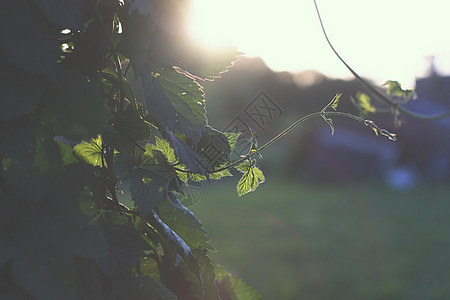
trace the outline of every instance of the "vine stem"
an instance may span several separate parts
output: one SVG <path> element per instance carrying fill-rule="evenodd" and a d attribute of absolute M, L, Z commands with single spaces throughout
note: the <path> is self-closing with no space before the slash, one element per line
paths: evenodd
<path fill-rule="evenodd" d="M 322 31 L 327 42 L 331 49 L 337 57 L 351 73 L 355 78 L 359 81 L 373 94 L 378 98 L 391 106 L 395 110 L 405 113 L 405 114 L 415 118 L 429 120 L 438 120 L 450 117 L 450 112 L 446 112 L 441 114 L 430 115 L 422 114 L 411 111 L 395 102 L 391 99 L 384 95 L 378 90 L 371 85 L 350 67 L 334 47 L 329 38 L 325 29 L 316 0 L 313 0 L 320 24 Z"/>
<path fill-rule="evenodd" d="M 227 166 L 221 168 L 217 170 L 212 171 L 209 173 L 216 173 L 236 166 L 249 159 L 253 156 L 260 152 L 271 145 L 277 141 L 286 134 L 300 124 L 310 119 L 317 117 L 323 117 L 321 118 L 336 116 L 349 118 L 363 123 L 369 126 L 374 130 L 377 135 L 379 131 L 383 135 L 387 136 L 391 140 L 396 140 L 395 135 L 391 133 L 384 129 L 380 128 L 372 121 L 353 115 L 349 113 L 341 112 L 337 112 L 323 111 L 322 111 L 309 114 L 297 120 L 284 130 L 260 147 L 255 151 L 250 152 L 239 160 L 234 162 Z"/>
<path fill-rule="evenodd" d="M 108 29 L 102 16 L 95 2 L 95 0 L 89 0 L 89 2 L 101 27 L 107 42 L 112 54 L 114 57 L 115 63 L 117 70 L 118 77 L 122 80 L 124 79 L 124 74 L 121 63 L 120 59 L 115 49 L 113 42 L 111 38 L 111 33 Z M 123 110 L 124 103 L 125 101 L 121 91 L 120 95 L 119 100 L 118 110 Z M 128 71 L 128 67 L 127 70 L 125 71 Z"/>
<path fill-rule="evenodd" d="M 89 0 L 89 2 L 93 9 L 97 20 L 100 22 L 100 25 L 103 31 L 109 47 L 111 50 L 114 57 L 117 68 L 118 76 L 123 79 L 123 73 L 121 63 L 116 51 L 115 50 L 111 37 L 110 32 L 107 27 L 101 14 L 94 0 Z"/>

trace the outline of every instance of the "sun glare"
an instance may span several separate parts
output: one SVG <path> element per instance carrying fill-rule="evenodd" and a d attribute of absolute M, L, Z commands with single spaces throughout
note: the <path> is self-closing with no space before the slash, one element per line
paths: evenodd
<path fill-rule="evenodd" d="M 353 0 L 317 0 L 324 22 L 331 39 L 341 55 L 363 75 L 381 82 L 390 79 L 396 79 L 410 86 L 415 77 L 424 75 L 430 56 L 435 55 L 438 69 L 446 73 L 450 73 L 450 44 L 445 40 L 446 29 L 450 27 L 450 20 L 447 16 L 441 0 L 430 0 L 425 3 L 415 1 L 412 5 L 410 0 L 380 0 L 376 2 Z M 249 56 L 259 56 L 275 71 L 298 71 L 313 69 L 333 77 L 346 77 L 351 75 L 335 57 L 327 45 L 321 31 L 314 7 L 313 1 L 294 1 L 284 0 L 272 1 L 250 0 L 241 1 L 194 0 L 194 14 L 191 29 L 192 35 L 205 47 L 218 47 L 231 44 Z"/>

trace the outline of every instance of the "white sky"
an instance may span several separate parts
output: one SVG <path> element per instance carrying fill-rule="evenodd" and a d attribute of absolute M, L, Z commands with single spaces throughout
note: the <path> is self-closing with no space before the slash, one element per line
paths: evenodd
<path fill-rule="evenodd" d="M 426 74 L 429 63 L 428 57 L 434 55 L 438 70 L 445 74 L 450 74 L 450 0 L 428 0 L 424 1 L 400 0 L 317 0 L 329 37 L 340 54 L 360 75 L 373 79 L 380 85 L 387 80 L 398 80 L 406 87 L 413 87 L 414 79 Z M 300 71 L 311 69 L 321 72 L 330 76 L 343 78 L 350 77 L 349 73 L 334 55 L 323 37 L 312 0 L 193 0 L 195 13 L 193 29 L 200 40 L 207 44 L 230 43 L 249 56 L 261 56 L 270 67 L 277 71 Z"/>

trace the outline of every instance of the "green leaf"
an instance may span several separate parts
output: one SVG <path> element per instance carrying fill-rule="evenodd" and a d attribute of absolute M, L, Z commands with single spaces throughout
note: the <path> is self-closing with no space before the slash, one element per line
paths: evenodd
<path fill-rule="evenodd" d="M 75 155 L 71 144 L 65 143 L 62 141 L 62 137 L 58 137 L 59 139 L 55 138 L 55 140 L 60 149 L 60 153 L 63 165 L 68 165 L 79 162 L 78 158 Z"/>
<path fill-rule="evenodd" d="M 186 186 L 184 187 L 183 185 L 183 189 L 182 193 L 180 193 L 176 194 L 180 197 L 180 201 L 184 206 L 189 207 L 197 203 L 199 200 L 201 196 L 202 192 L 202 187 L 201 183 L 186 179 L 184 182 Z"/>
<path fill-rule="evenodd" d="M 162 69 L 158 70 L 154 70 L 160 75 L 156 77 L 163 88 L 165 93 L 175 109 L 179 113 L 191 123 L 197 125 L 207 125 L 206 115 L 205 117 L 206 111 L 204 101 L 204 94 L 203 89 L 197 82 L 192 79 L 187 77 L 173 69 Z"/>
<path fill-rule="evenodd" d="M 189 269 L 195 276 L 199 282 L 202 282 L 198 261 L 192 253 L 190 248 L 188 244 L 181 237 L 159 218 L 159 217 L 153 210 L 147 218 L 147 220 L 151 226 L 157 230 L 161 237 L 162 243 L 164 249 L 164 253 L 165 259 L 170 260 L 171 256 L 172 260 L 171 264 L 176 265 L 178 264 L 177 259 L 177 255 L 183 259 Z"/>
<path fill-rule="evenodd" d="M 142 257 L 139 263 L 139 266 L 140 274 L 147 277 L 154 278 L 158 278 L 159 276 L 159 269 L 157 259 L 151 257 L 146 256 Z"/>
<path fill-rule="evenodd" d="M 192 173 L 208 176 L 210 168 L 210 164 L 201 156 L 195 151 L 193 147 L 188 145 L 176 136 L 165 127 L 160 131 L 162 131 L 163 135 L 169 142 L 174 151 L 174 153 L 180 162 L 184 164 Z"/>
<path fill-rule="evenodd" d="M 240 132 L 234 133 L 224 132 L 226 133 L 224 133 L 228 140 L 228 143 L 230 147 L 230 150 L 233 151 L 240 135 L 241 134 Z"/>
<path fill-rule="evenodd" d="M 145 152 L 138 148 L 133 148 L 118 154 L 117 160 L 115 166 L 118 174 L 123 180 L 129 184 L 132 197 L 140 213 L 143 217 L 147 216 L 166 195 L 168 187 L 170 181 L 175 175 L 173 168 L 169 165 L 163 153 L 153 148 L 155 146 L 148 144 Z"/>
<path fill-rule="evenodd" d="M 128 140 L 135 141 L 141 141 L 148 140 L 150 136 L 150 128 L 148 124 L 141 118 L 137 109 L 134 105 L 130 104 L 125 110 L 114 113 L 114 117 L 112 123 L 113 127 L 119 131 L 121 135 L 126 136 Z"/>
<path fill-rule="evenodd" d="M 156 145 L 157 149 L 161 151 L 164 155 L 169 163 L 172 164 L 177 162 L 177 159 L 174 152 L 173 148 L 171 148 L 169 142 L 156 136 Z"/>
<path fill-rule="evenodd" d="M 224 177 L 231 177 L 233 176 L 228 168 L 223 170 L 218 172 L 211 172 L 209 175 L 210 179 L 218 180 Z M 219 166 L 214 170 L 218 170 L 223 168 L 228 164 L 224 164 L 224 165 Z"/>
<path fill-rule="evenodd" d="M 208 256 L 208 251 L 205 249 L 194 249 L 193 253 L 200 265 L 200 270 L 203 282 L 203 296 L 200 292 L 202 289 L 199 288 L 195 290 L 199 299 L 203 298 L 204 299 L 212 300 L 217 299 L 217 300 L 224 299 L 228 298 L 220 298 L 218 288 L 216 285 L 216 280 L 215 269 L 212 263 L 210 258 Z M 196 283 L 191 280 L 191 283 L 194 284 Z"/>
<path fill-rule="evenodd" d="M 84 141 L 77 145 L 73 149 L 74 153 L 81 159 L 87 163 L 92 165 L 101 167 L 103 166 L 102 161 L 102 139 L 101 135 L 96 136 L 98 137 L 92 139 L 88 142 L 84 142 Z"/>
<path fill-rule="evenodd" d="M 200 140 L 197 146 L 197 151 L 203 158 L 208 164 L 210 164 L 212 169 L 217 169 L 217 167 L 225 164 L 230 162 L 231 149 L 228 138 L 225 134 L 206 125 L 202 131 L 202 135 Z"/>
<path fill-rule="evenodd" d="M 185 134 L 190 137 L 195 145 L 201 137 L 201 131 L 206 123 L 205 109 L 203 101 L 203 93 L 197 83 L 183 75 L 178 73 L 172 69 L 172 71 L 164 71 L 164 69 L 157 68 L 153 73 L 144 70 L 141 75 L 141 81 L 134 81 L 137 98 L 148 112 L 150 122 L 155 122 L 159 125 L 167 126 L 169 130 L 175 133 Z"/>
<path fill-rule="evenodd" d="M 169 197 L 162 201 L 158 207 L 158 214 L 162 221 L 166 224 L 173 230 L 188 244 L 190 248 L 199 248 L 203 249 L 214 250 L 214 248 L 209 245 L 209 238 L 206 233 L 200 220 L 194 216 L 194 214 L 180 203 L 175 194 L 169 192 Z"/>
<path fill-rule="evenodd" d="M 229 170 L 230 169 L 225 169 L 221 171 L 218 172 L 214 171 L 214 170 L 218 170 L 223 168 L 228 164 L 226 163 L 224 164 L 216 167 L 213 171 L 213 172 L 208 174 L 208 178 L 204 175 L 200 174 L 195 174 L 184 172 L 177 171 L 177 175 L 179 179 L 185 183 L 187 185 L 189 185 L 189 182 L 199 182 L 208 180 L 212 179 L 213 180 L 219 180 L 224 177 L 231 177 L 233 176 Z M 187 169 L 185 168 L 187 167 L 182 164 L 176 166 L 182 169 Z"/>
<path fill-rule="evenodd" d="M 223 47 L 216 49 L 201 49 L 194 46 L 193 48 L 183 52 L 180 58 L 179 71 L 191 77 L 198 78 L 204 80 L 213 80 L 220 77 L 222 73 L 226 72 L 229 67 L 231 67 L 233 62 L 237 60 L 237 56 L 244 54 L 236 49 L 236 48 L 231 46 Z M 186 50 L 186 47 L 182 48 Z"/>
<path fill-rule="evenodd" d="M 330 106 L 332 109 L 336 110 L 339 102 L 342 95 L 343 94 L 340 93 L 336 94 L 330 103 L 331 103 Z"/>
<path fill-rule="evenodd" d="M 220 77 L 221 73 L 226 72 L 233 62 L 237 60 L 237 56 L 244 53 L 238 51 L 235 47 L 227 45 L 214 49 L 209 49 L 190 39 L 182 35 L 174 34 L 167 34 L 163 31 L 157 29 L 153 35 L 150 44 L 150 51 L 151 55 L 150 59 L 154 62 L 162 66 L 176 66 L 179 71 L 192 78 L 203 80 L 211 80 Z M 158 1 L 163 2 L 173 3 L 177 1 Z M 167 21 L 167 17 L 163 20 Z"/>
<path fill-rule="evenodd" d="M 218 288 L 222 299 L 245 300 L 257 300 L 261 299 L 261 295 L 253 288 L 240 279 L 239 279 L 228 272 L 222 267 L 218 266 L 215 266 L 215 270 L 216 276 L 218 280 Z"/>
<path fill-rule="evenodd" d="M 266 180 L 261 170 L 254 165 L 254 161 L 250 162 L 251 161 L 247 160 L 235 168 L 243 174 L 237 185 L 237 192 L 239 196 L 241 196 L 253 191 L 262 183 Z"/>
<path fill-rule="evenodd" d="M 156 136 L 156 149 L 162 152 L 170 164 L 176 164 L 177 169 L 186 170 L 187 166 L 178 162 L 178 160 L 173 149 L 167 141 Z M 176 170 L 177 178 L 178 178 L 187 185 L 189 185 L 189 181 L 197 181 L 195 182 L 207 180 L 206 176 L 199 174 L 192 174 L 185 172 Z M 209 174 L 211 179 L 216 179 L 220 178 L 220 174 L 216 175 L 215 174 Z M 185 195 L 183 196 L 187 197 L 190 195 Z M 228 176 L 224 175 L 222 176 Z"/>
<path fill-rule="evenodd" d="M 408 89 L 404 90 L 403 88 L 402 90 L 401 84 L 397 81 L 388 80 L 382 85 L 387 86 L 388 90 L 387 89 L 388 95 L 404 98 L 403 99 L 407 100 L 411 99 L 414 95 L 414 90 Z"/>
<path fill-rule="evenodd" d="M 373 113 L 376 112 L 376 108 L 371 104 L 371 100 L 369 96 L 366 94 L 359 92 L 358 91 L 355 98 L 351 97 L 351 100 L 353 103 L 358 109 L 361 117 L 366 117 L 369 113 Z"/>

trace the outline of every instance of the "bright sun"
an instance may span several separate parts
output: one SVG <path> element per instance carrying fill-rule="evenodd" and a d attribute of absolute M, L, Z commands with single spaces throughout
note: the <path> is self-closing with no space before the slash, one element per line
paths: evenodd
<path fill-rule="evenodd" d="M 416 76 L 424 75 L 428 62 L 427 57 L 434 55 L 440 71 L 450 73 L 450 44 L 445 37 L 450 26 L 450 20 L 447 16 L 447 5 L 441 0 L 431 0 L 412 3 L 410 0 L 384 0 L 372 1 L 350 0 L 317 0 L 326 27 L 331 39 L 341 55 L 363 75 L 382 82 L 388 79 L 396 79 L 410 86 Z M 350 75 L 332 54 L 322 35 L 312 0 L 303 1 L 283 0 L 272 1 L 260 0 L 194 0 L 194 14 L 192 26 L 193 35 L 206 47 L 215 47 L 225 44 L 232 44 L 249 56 L 261 56 L 270 67 L 276 70 L 298 71 L 314 69 L 331 76 L 346 77 Z"/>

